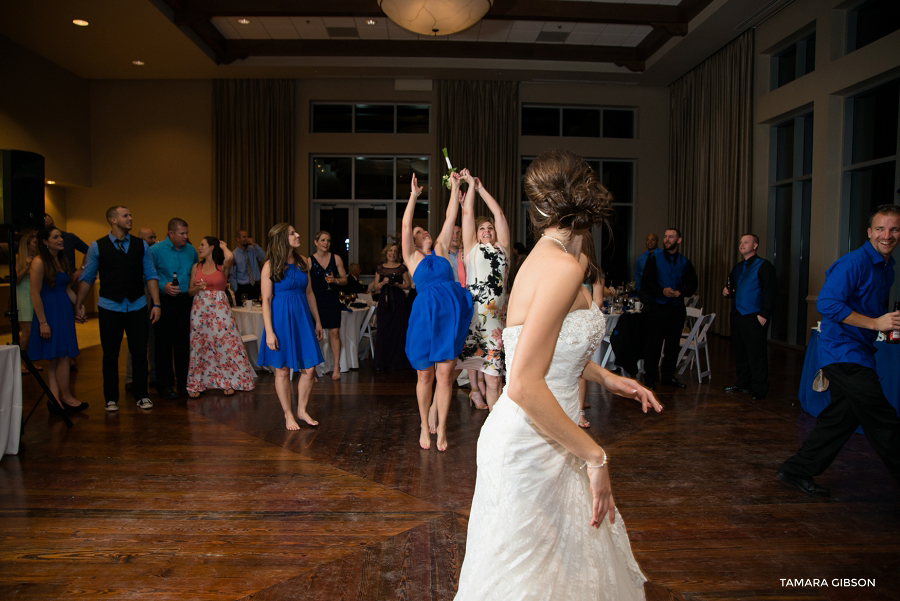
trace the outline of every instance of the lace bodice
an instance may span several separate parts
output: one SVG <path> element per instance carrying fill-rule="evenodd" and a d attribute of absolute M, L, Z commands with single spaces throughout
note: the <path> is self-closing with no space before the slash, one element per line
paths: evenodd
<path fill-rule="evenodd" d="M 574 418 L 578 413 L 578 380 L 587 362 L 604 337 L 606 325 L 605 316 L 593 302 L 591 308 L 572 312 L 567 315 L 560 330 L 551 364 L 545 376 L 548 386 L 566 413 Z M 513 380 L 512 367 L 518 341 L 523 325 L 504 328 L 502 335 L 506 354 L 506 367 L 509 381 Z"/>

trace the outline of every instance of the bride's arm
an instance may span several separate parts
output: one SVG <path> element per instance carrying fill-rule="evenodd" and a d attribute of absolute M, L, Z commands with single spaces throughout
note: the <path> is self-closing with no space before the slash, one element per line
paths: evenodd
<path fill-rule="evenodd" d="M 653 393 L 634 380 L 616 375 L 590 360 L 581 375 L 584 379 L 598 383 L 611 392 L 619 396 L 635 399 L 642 404 L 643 413 L 647 413 L 649 408 L 653 407 L 656 412 L 661 412 L 663 407 Z"/>
<path fill-rule="evenodd" d="M 611 523 L 614 519 L 614 501 L 610 485 L 606 453 L 589 435 L 575 424 L 563 410 L 543 379 L 551 363 L 555 345 L 545 343 L 549 340 L 557 340 L 561 327 L 581 284 L 583 272 L 577 261 L 568 256 L 561 254 L 547 261 L 545 272 L 554 274 L 553 281 L 534 290 L 534 296 L 525 318 L 510 371 L 516 376 L 510 380 L 507 391 L 509 398 L 522 408 L 535 425 L 569 451 L 591 466 L 603 466 L 598 468 L 588 468 L 593 496 L 592 526 L 598 527 L 608 511 Z"/>

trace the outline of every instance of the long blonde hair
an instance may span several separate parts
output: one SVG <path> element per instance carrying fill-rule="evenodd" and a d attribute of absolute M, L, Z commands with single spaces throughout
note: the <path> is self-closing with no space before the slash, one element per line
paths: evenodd
<path fill-rule="evenodd" d="M 268 237 L 269 238 L 265 260 L 270 263 L 270 277 L 273 282 L 278 282 L 283 279 L 286 266 L 289 256 L 293 256 L 295 264 L 304 272 L 308 271 L 306 259 L 297 248 L 290 247 L 289 238 L 291 225 L 285 222 L 275 225 L 269 230 Z"/>
<path fill-rule="evenodd" d="M 19 241 L 19 247 L 16 259 L 16 267 L 18 272 L 26 269 L 26 267 L 30 267 L 27 261 L 27 257 L 29 256 L 29 248 L 31 241 L 37 238 L 37 232 L 33 230 L 27 230 L 23 231 Z M 37 256 L 38 252 L 34 255 Z"/>

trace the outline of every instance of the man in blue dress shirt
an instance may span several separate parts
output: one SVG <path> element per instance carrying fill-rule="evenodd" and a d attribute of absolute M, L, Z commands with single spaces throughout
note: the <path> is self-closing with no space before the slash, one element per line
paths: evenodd
<path fill-rule="evenodd" d="M 860 424 L 865 435 L 894 478 L 900 483 L 900 418 L 885 396 L 875 369 L 875 342 L 878 332 L 900 329 L 900 311 L 886 312 L 890 289 L 894 280 L 894 261 L 890 256 L 900 241 L 900 205 L 881 205 L 872 213 L 868 230 L 869 240 L 858 249 L 843 256 L 828 269 L 825 282 L 818 296 L 817 307 L 822 317 L 819 341 L 818 363 L 829 382 L 831 397 L 829 404 L 818 417 L 816 426 L 796 454 L 784 462 L 777 471 L 777 477 L 813 497 L 829 496 L 829 490 L 815 484 L 813 478 L 825 471 Z"/>
<path fill-rule="evenodd" d="M 242 296 L 246 295 L 249 300 L 259 300 L 261 295 L 260 272 L 260 263 L 265 260 L 265 251 L 249 236 L 247 231 L 242 230 L 237 232 L 236 239 L 236 246 L 233 252 L 234 256 L 234 262 L 231 269 L 229 279 L 231 287 L 235 294 L 236 303 L 242 302 Z"/>
<path fill-rule="evenodd" d="M 757 255 L 759 240 L 755 234 L 749 233 L 741 237 L 738 249 L 743 259 L 731 270 L 730 279 L 733 291 L 726 286 L 723 290 L 723 295 L 734 300 L 731 316 L 731 335 L 737 374 L 735 384 L 725 387 L 726 392 L 751 392 L 752 400 L 763 400 L 768 392 L 767 332 L 777 293 L 776 271 L 771 263 Z"/>
<path fill-rule="evenodd" d="M 198 260 L 198 252 L 188 242 L 188 223 L 180 218 L 172 218 L 168 224 L 168 235 L 164 240 L 152 246 L 150 251 L 164 293 L 160 295 L 162 314 L 154 329 L 156 346 L 155 353 L 158 393 L 161 398 L 171 400 L 178 397 L 178 392 L 186 392 L 186 383 L 188 374 L 190 354 L 190 318 L 192 299 L 188 294 L 192 267 Z M 177 285 L 172 284 L 177 274 Z M 176 377 L 178 391 L 174 390 Z"/>
<path fill-rule="evenodd" d="M 640 254 L 636 261 L 634 272 L 635 291 L 640 292 L 642 275 L 648 258 L 658 249 L 658 236 L 654 233 L 650 233 L 645 240 L 647 250 Z"/>
<path fill-rule="evenodd" d="M 90 244 L 78 287 L 75 309 L 77 315 L 84 316 L 83 302 L 98 274 L 100 278 L 99 307 L 99 326 L 103 356 L 102 363 L 103 387 L 107 412 L 117 411 L 119 395 L 118 362 L 123 333 L 127 336 L 127 343 L 133 358 L 133 394 L 139 408 L 148 409 L 154 406 L 148 397 L 148 382 L 147 349 L 149 328 L 147 305 L 144 289 L 146 283 L 153 305 L 149 313 L 149 322 L 156 322 L 160 317 L 158 279 L 147 243 L 129 234 L 133 221 L 130 211 L 125 206 L 114 206 L 107 211 L 106 217 L 111 226 L 111 233 Z"/>

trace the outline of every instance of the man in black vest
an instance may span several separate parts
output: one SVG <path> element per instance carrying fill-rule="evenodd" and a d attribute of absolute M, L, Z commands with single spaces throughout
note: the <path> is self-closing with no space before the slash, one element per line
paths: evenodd
<path fill-rule="evenodd" d="M 655 390 L 660 353 L 665 340 L 664 356 L 661 368 L 662 383 L 680 389 L 687 387 L 675 378 L 676 362 L 680 347 L 680 340 L 686 317 L 684 299 L 693 295 L 698 285 L 696 273 L 690 261 L 678 252 L 682 237 L 680 231 L 675 228 L 665 230 L 663 241 L 664 249 L 658 249 L 647 259 L 642 276 L 641 289 L 642 297 L 646 299 L 647 329 L 644 357 L 645 384 Z"/>
<path fill-rule="evenodd" d="M 734 300 L 731 316 L 731 333 L 737 377 L 733 385 L 724 387 L 726 392 L 751 392 L 753 400 L 763 400 L 768 393 L 767 332 L 777 293 L 776 271 L 771 263 L 757 255 L 759 240 L 755 234 L 749 233 L 741 237 L 739 248 L 743 260 L 737 263 L 730 273 L 729 280 L 731 289 L 726 285 L 722 294 Z"/>
<path fill-rule="evenodd" d="M 155 323 L 160 317 L 159 293 L 157 277 L 146 241 L 128 234 L 132 228 L 132 215 L 125 206 L 114 206 L 107 210 L 106 217 L 111 226 L 110 233 L 91 244 L 87 253 L 76 300 L 76 315 L 84 316 L 83 303 L 98 273 L 101 281 L 99 305 L 99 325 L 103 355 L 102 369 L 106 411 L 117 411 L 119 395 L 118 361 L 123 332 L 127 335 L 128 346 L 133 358 L 133 394 L 139 408 L 148 409 L 154 406 L 148 397 L 147 376 L 148 312 L 144 289 L 146 283 L 153 305 L 149 313 L 149 321 Z"/>

